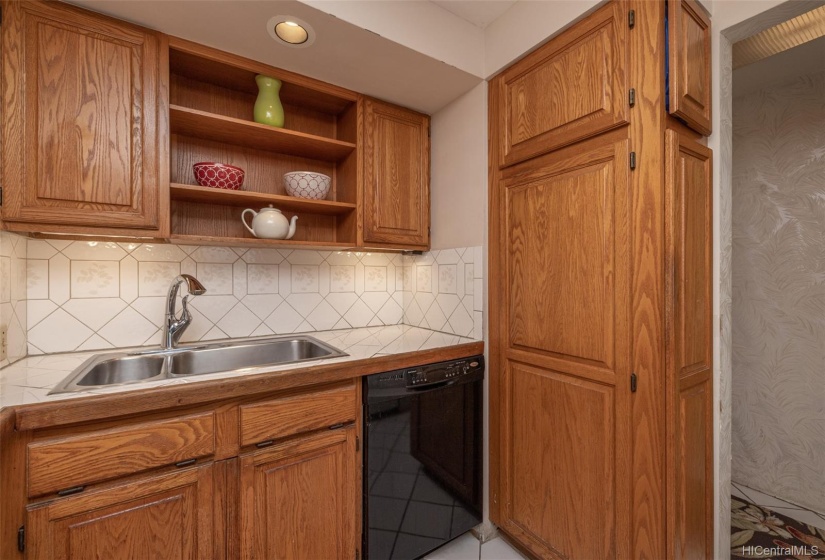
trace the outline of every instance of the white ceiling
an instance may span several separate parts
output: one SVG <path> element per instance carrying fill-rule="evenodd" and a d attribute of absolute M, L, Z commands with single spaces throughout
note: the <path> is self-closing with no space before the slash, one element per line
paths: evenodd
<path fill-rule="evenodd" d="M 479 28 L 484 29 L 516 3 L 517 0 L 431 0 L 432 2 L 474 25 Z"/>
<path fill-rule="evenodd" d="M 293 0 L 260 1 L 256 0 L 213 1 L 209 0 L 68 0 L 72 3 L 157 30 L 309 76 L 430 114 L 434 113 L 481 82 L 481 78 L 300 2 Z M 316 30 L 317 38 L 312 47 L 301 49 L 291 48 L 278 43 L 269 36 L 265 24 L 274 15 L 288 14 L 308 22 Z"/>

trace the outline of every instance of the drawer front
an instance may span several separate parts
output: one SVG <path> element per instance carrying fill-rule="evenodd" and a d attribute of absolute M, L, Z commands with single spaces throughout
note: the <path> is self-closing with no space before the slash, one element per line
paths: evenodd
<path fill-rule="evenodd" d="M 611 2 L 572 28 L 553 39 L 497 77 L 490 95 L 501 97 L 491 101 L 502 109 L 497 117 L 502 138 L 498 163 L 503 168 L 610 129 L 628 122 L 627 49 L 627 15 L 624 2 Z"/>
<path fill-rule="evenodd" d="M 313 430 L 325 428 L 335 424 L 354 421 L 357 413 L 357 401 L 355 382 L 348 382 L 327 389 L 315 391 L 240 406 L 240 434 L 241 446 L 247 446 L 265 441 L 277 439 Z"/>
<path fill-rule="evenodd" d="M 29 444 L 27 451 L 28 477 L 28 497 L 37 496 L 69 488 L 112 479 L 187 460 L 211 455 L 215 452 L 214 412 L 206 412 L 187 416 L 147 422 L 123 428 L 116 428 L 79 435 L 40 441 Z"/>

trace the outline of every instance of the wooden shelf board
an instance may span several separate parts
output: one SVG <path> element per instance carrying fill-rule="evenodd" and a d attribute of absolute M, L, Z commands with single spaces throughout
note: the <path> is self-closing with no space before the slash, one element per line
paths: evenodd
<path fill-rule="evenodd" d="M 228 246 L 267 248 L 278 248 L 324 250 L 354 250 L 355 243 L 349 243 L 318 241 L 292 240 L 278 240 L 250 238 L 221 237 L 213 236 L 185 235 L 173 234 L 168 241 L 172 243 L 187 245 Z"/>
<path fill-rule="evenodd" d="M 170 105 L 170 129 L 173 134 L 178 134 L 240 146 L 327 161 L 341 161 L 355 149 L 355 144 L 271 126 L 179 106 Z"/>
<path fill-rule="evenodd" d="M 355 211 L 356 205 L 352 203 L 322 200 L 303 199 L 289 196 L 261 193 L 241 190 L 237 191 L 173 183 L 169 185 L 172 200 L 183 200 L 192 202 L 240 206 L 257 206 L 271 204 L 281 210 L 328 215 L 342 215 Z"/>

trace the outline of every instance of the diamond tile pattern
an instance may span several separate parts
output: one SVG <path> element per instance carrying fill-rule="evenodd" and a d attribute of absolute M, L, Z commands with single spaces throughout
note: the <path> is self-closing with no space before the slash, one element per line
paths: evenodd
<path fill-rule="evenodd" d="M 403 295 L 404 323 L 411 325 L 479 339 L 483 338 L 483 261 L 482 246 L 434 251 L 421 255 L 404 257 L 401 272 L 396 274 L 397 284 L 401 286 Z"/>
<path fill-rule="evenodd" d="M 482 312 L 481 281 L 481 247 L 445 250 L 412 257 L 397 254 L 178 246 L 174 245 L 26 239 L 6 232 L 0 234 L 0 308 L 4 325 L 15 324 L 13 361 L 27 354 L 37 354 L 159 344 L 165 295 L 172 277 L 182 272 L 196 275 L 207 287 L 207 294 L 190 299 L 193 321 L 181 340 L 190 341 L 369 326 L 407 324 L 475 338 L 482 337 Z M 14 315 L 14 300 L 22 312 Z M 23 283 L 15 285 L 11 277 Z"/>

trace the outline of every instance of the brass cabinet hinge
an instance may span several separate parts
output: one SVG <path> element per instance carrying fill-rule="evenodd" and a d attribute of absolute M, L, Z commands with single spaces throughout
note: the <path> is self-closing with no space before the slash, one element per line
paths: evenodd
<path fill-rule="evenodd" d="M 637 165 L 636 157 L 636 153 L 634 152 L 630 152 L 629 162 L 630 168 L 631 170 L 635 170 Z"/>
<path fill-rule="evenodd" d="M 635 10 L 630 10 L 628 14 L 628 25 L 631 30 L 635 27 Z"/>
<path fill-rule="evenodd" d="M 17 536 L 17 548 L 21 553 L 25 552 L 25 546 L 26 542 L 25 535 L 25 526 L 23 525 L 18 529 Z"/>
<path fill-rule="evenodd" d="M 631 374 L 630 379 L 630 386 L 631 392 L 635 393 L 637 390 L 637 375 L 635 372 Z"/>
<path fill-rule="evenodd" d="M 635 88 L 631 88 L 629 91 L 628 98 L 628 102 L 630 107 L 634 107 L 636 102 L 636 93 Z"/>

